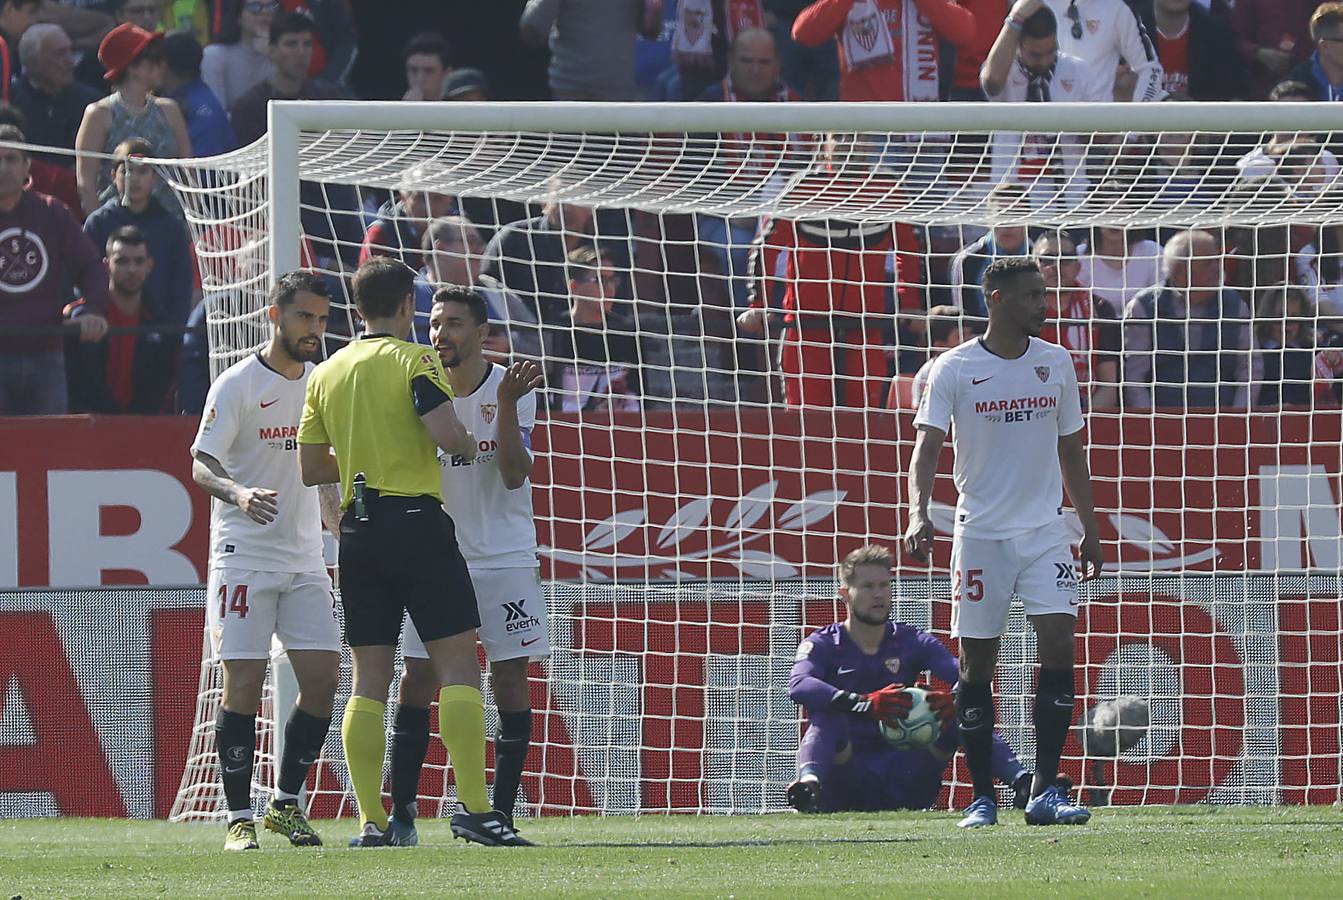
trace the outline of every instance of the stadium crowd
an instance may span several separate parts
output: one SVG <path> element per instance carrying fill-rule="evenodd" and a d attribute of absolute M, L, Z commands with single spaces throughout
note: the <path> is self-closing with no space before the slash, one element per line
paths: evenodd
<path fill-rule="evenodd" d="M 178 199 L 143 158 L 203 157 L 226 153 L 264 136 L 270 99 L 692 101 L 1334 101 L 1343 99 L 1343 3 L 1285 0 L 515 0 L 490 3 L 407 1 L 396 15 L 347 0 L 0 0 L 0 196 L 0 414 L 200 412 L 209 378 L 204 322 L 209 305 Z M 939 227 L 677 215 L 425 193 L 411 179 L 400 191 L 304 185 L 308 259 L 340 283 L 368 256 L 396 256 L 419 273 L 417 338 L 424 341 L 434 287 L 448 283 L 477 285 L 496 325 L 486 350 L 542 359 L 552 410 L 622 411 L 710 400 L 910 408 L 929 357 L 978 333 L 986 312 L 978 278 L 996 256 L 1033 255 L 1050 285 L 1050 338 L 1072 351 L 1089 408 L 1338 406 L 1343 373 L 1343 227 L 1270 226 L 1206 230 L 1098 227 L 1057 232 L 1015 225 Z M 1332 186 L 1340 166 L 1328 139 L 1285 134 L 1193 153 L 1197 137 L 1127 138 L 1107 148 L 1106 177 L 1073 177 L 1095 167 L 1057 136 L 1020 135 L 1012 147 L 971 148 L 973 175 L 991 186 L 988 209 L 1008 213 L 1028 205 L 1042 166 L 1099 198 L 1134 190 L 1177 199 L 1198 193 L 1211 165 L 1250 190 L 1311 197 Z M 821 157 L 853 151 L 832 141 Z M 29 154 L 14 142 L 51 148 Z M 771 152 L 790 153 L 788 135 Z"/>

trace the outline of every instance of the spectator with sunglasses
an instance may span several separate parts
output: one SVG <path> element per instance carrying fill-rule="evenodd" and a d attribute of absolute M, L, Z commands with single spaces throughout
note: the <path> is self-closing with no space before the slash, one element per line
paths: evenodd
<path fill-rule="evenodd" d="M 1160 100 L 1163 95 L 1162 82 L 1163 76 L 1156 49 L 1137 15 L 1123 0 L 1044 0 L 1057 17 L 1060 52 L 1084 61 L 1094 79 L 1110 87 L 1116 100 L 1146 102 Z M 1136 82 L 1129 89 L 1129 81 L 1136 77 Z"/>
<path fill-rule="evenodd" d="M 201 77 L 225 109 L 229 109 L 240 97 L 269 78 L 272 70 L 269 35 L 272 19 L 279 10 L 279 4 L 273 0 L 247 0 L 238 7 L 237 39 L 231 43 L 212 43 L 204 48 L 201 64 Z"/>
<path fill-rule="evenodd" d="M 1313 90 L 1315 100 L 1328 101 L 1343 101 L 1343 2 L 1328 2 L 1320 5 L 1310 19 L 1310 35 L 1316 46 L 1316 52 L 1290 72 L 1289 79 L 1308 84 Z"/>

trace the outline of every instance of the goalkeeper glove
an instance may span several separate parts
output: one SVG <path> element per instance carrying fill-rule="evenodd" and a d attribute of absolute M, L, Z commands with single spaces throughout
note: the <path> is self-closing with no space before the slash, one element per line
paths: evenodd
<path fill-rule="evenodd" d="M 865 715 L 877 720 L 901 719 L 906 718 L 912 706 L 912 698 L 902 684 L 893 684 L 864 695 L 845 691 L 837 691 L 831 702 L 831 708 L 856 714 Z"/>
<path fill-rule="evenodd" d="M 938 720 L 943 730 L 947 729 L 956 719 L 956 704 L 954 695 L 950 692 L 946 691 L 933 690 L 926 685 L 917 685 L 926 691 L 926 702 Z"/>

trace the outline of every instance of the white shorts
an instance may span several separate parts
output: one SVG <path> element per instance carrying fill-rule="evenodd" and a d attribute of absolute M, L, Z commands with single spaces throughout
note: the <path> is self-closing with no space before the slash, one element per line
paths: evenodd
<path fill-rule="evenodd" d="M 1058 526 L 1002 540 L 955 536 L 951 560 L 952 590 L 952 636 L 986 639 L 999 637 L 1005 632 L 1013 597 L 1020 598 L 1028 616 L 1055 614 L 1077 615 L 1078 595 L 1077 569 L 1069 536 L 1063 526 Z"/>
<path fill-rule="evenodd" d="M 547 657 L 550 652 L 547 611 L 538 568 L 528 567 L 477 571 L 472 573 L 472 582 L 477 600 L 480 622 L 478 635 L 489 660 L 494 662 L 519 658 Z M 412 623 L 407 619 L 403 622 L 402 639 L 402 652 L 405 657 L 425 659 L 428 655 Z"/>
<path fill-rule="evenodd" d="M 209 573 L 207 596 L 207 625 L 215 653 L 221 659 L 265 659 L 271 656 L 272 635 L 276 637 L 286 650 L 325 650 L 341 652 L 341 638 L 335 612 L 331 581 L 325 571 L 298 573 L 265 572 L 226 568 L 212 568 Z"/>

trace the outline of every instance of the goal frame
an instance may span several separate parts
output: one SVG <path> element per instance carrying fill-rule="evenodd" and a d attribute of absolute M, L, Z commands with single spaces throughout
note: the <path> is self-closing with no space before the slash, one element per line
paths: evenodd
<path fill-rule="evenodd" d="M 300 152 L 302 131 L 327 129 L 486 132 L 638 133 L 715 132 L 875 132 L 900 134 L 974 132 L 1058 133 L 1065 123 L 1069 132 L 1106 133 L 1144 132 L 1159 133 L 1275 131 L 1338 131 L 1338 114 L 1327 104 L 1300 102 L 1276 103 L 952 103 L 948 102 L 812 103 L 773 103 L 397 102 L 274 100 L 268 106 L 269 253 L 271 286 L 278 274 L 300 266 Z"/>

